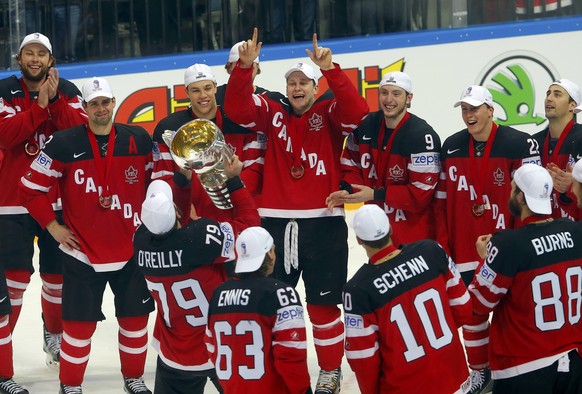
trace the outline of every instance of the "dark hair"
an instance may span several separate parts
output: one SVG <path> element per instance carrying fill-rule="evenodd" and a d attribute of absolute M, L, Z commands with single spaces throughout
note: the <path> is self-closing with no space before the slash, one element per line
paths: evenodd
<path fill-rule="evenodd" d="M 269 267 L 273 261 L 273 260 L 269 255 L 269 253 L 266 253 L 263 261 L 260 267 L 260 268 L 255 271 L 251 272 L 239 273 L 235 273 L 235 276 L 240 279 L 245 279 L 251 277 L 267 277 L 268 275 Z"/>
<path fill-rule="evenodd" d="M 385 247 L 389 243 L 391 234 L 392 234 L 392 229 L 390 229 L 389 233 L 380 239 L 372 241 L 368 241 L 362 240 L 360 239 L 363 244 L 369 247 L 377 249 L 381 249 Z"/>

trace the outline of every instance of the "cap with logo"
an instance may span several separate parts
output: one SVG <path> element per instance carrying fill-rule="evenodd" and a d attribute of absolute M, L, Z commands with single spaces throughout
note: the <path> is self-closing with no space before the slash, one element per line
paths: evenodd
<path fill-rule="evenodd" d="M 384 86 L 395 86 L 399 87 L 403 89 L 408 93 L 412 93 L 412 83 L 410 77 L 406 74 L 402 72 L 398 71 L 394 71 L 386 74 L 380 83 L 380 89 Z"/>
<path fill-rule="evenodd" d="M 517 169 L 514 174 L 514 181 L 519 188 L 524 194 L 528 208 L 533 212 L 539 214 L 551 214 L 552 210 L 551 203 L 551 195 L 553 187 L 552 177 L 546 169 L 536 164 L 531 163 L 527 163 Z"/>
<path fill-rule="evenodd" d="M 369 204 L 361 207 L 356 211 L 352 220 L 352 227 L 357 237 L 364 241 L 373 241 L 381 239 L 390 233 L 390 224 L 387 215 L 381 208 L 374 204 Z"/>
<path fill-rule="evenodd" d="M 314 70 L 310 65 L 300 62 L 295 65 L 288 70 L 284 75 L 285 79 L 288 79 L 290 75 L 294 72 L 300 72 L 304 74 L 307 78 L 313 80 L 316 85 L 318 81 Z"/>
<path fill-rule="evenodd" d="M 97 97 L 114 98 L 113 93 L 108 82 L 104 78 L 94 77 L 85 82 L 82 88 L 82 93 L 84 101 L 88 102 L 92 100 Z"/>
<path fill-rule="evenodd" d="M 230 51 L 228 59 L 228 63 L 233 63 L 238 61 L 240 57 L 239 52 L 239 47 L 246 41 L 242 41 L 233 45 L 233 46 Z M 253 62 L 258 64 L 259 63 L 259 59 L 258 57 L 253 60 Z"/>
<path fill-rule="evenodd" d="M 572 176 L 577 182 L 582 183 L 582 158 L 575 163 L 575 164 L 573 168 L 572 175 Z"/>
<path fill-rule="evenodd" d="M 249 227 L 240 233 L 236 240 L 236 244 L 237 260 L 235 270 L 236 273 L 244 273 L 255 272 L 262 266 L 266 253 L 270 251 L 274 243 L 272 236 L 270 235 L 268 231 L 261 227 Z"/>
<path fill-rule="evenodd" d="M 151 233 L 159 235 L 167 233 L 175 226 L 176 216 L 173 200 L 173 194 L 170 185 L 164 181 L 160 180 L 155 180 L 149 184 L 146 194 L 146 198 L 142 204 L 141 217 L 141 221 Z"/>
<path fill-rule="evenodd" d="M 492 96 L 488 89 L 482 86 L 476 85 L 472 85 L 465 89 L 461 95 L 460 100 L 455 103 L 453 107 L 457 107 L 464 103 L 468 104 L 474 107 L 478 107 L 486 103 L 489 107 L 493 107 L 493 101 Z"/>
<path fill-rule="evenodd" d="M 208 80 L 217 83 L 216 78 L 214 74 L 209 66 L 205 64 L 194 64 L 187 68 L 184 75 L 184 83 L 187 88 L 191 83 L 201 81 Z"/>
<path fill-rule="evenodd" d="M 578 105 L 582 105 L 581 98 L 582 100 L 582 94 L 579 86 L 570 80 L 563 78 L 554 82 L 550 85 L 557 85 L 563 88 L 570 96 L 574 102 Z"/>
<path fill-rule="evenodd" d="M 26 36 L 25 37 L 21 43 L 19 51 L 23 51 L 22 50 L 26 45 L 36 43 L 36 44 L 40 44 L 46 47 L 51 54 L 52 52 L 52 46 L 49 39 L 44 35 L 40 33 L 36 32 L 37 33 L 32 33 Z"/>

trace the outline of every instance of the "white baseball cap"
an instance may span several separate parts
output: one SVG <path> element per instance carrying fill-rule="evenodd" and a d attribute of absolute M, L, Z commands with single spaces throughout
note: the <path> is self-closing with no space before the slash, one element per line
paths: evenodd
<path fill-rule="evenodd" d="M 184 83 L 187 88 L 191 83 L 201 81 L 208 80 L 217 83 L 216 78 L 214 74 L 209 66 L 205 64 L 194 64 L 187 68 L 184 75 Z"/>
<path fill-rule="evenodd" d="M 462 103 L 466 103 L 474 107 L 478 107 L 486 103 L 489 107 L 493 107 L 493 101 L 492 96 L 488 89 L 482 86 L 472 85 L 465 89 L 461 95 L 460 100 L 455 103 L 453 107 L 459 107 Z"/>
<path fill-rule="evenodd" d="M 146 198 L 142 204 L 141 217 L 141 221 L 151 233 L 159 235 L 167 233 L 175 226 L 176 218 L 176 214 L 173 202 L 173 194 L 170 185 L 164 181 L 160 180 L 155 180 L 149 184 L 146 194 Z"/>
<path fill-rule="evenodd" d="M 582 105 L 581 98 L 582 100 L 582 94 L 579 86 L 570 80 L 563 78 L 554 82 L 549 86 L 557 85 L 563 88 L 567 92 L 577 105 Z"/>
<path fill-rule="evenodd" d="M 368 204 L 359 208 L 356 212 L 352 220 L 352 227 L 357 237 L 364 241 L 373 241 L 381 239 L 389 234 L 390 228 L 389 220 L 385 212 L 378 206 L 374 204 Z"/>
<path fill-rule="evenodd" d="M 573 111 L 576 115 L 576 113 L 582 112 L 582 104 L 578 105 L 576 108 L 575 107 Z"/>
<path fill-rule="evenodd" d="M 246 41 L 242 41 L 235 44 L 234 44 L 230 51 L 228 59 L 228 63 L 234 63 L 238 61 L 240 57 L 239 56 L 239 47 Z M 253 60 L 253 62 L 258 64 L 259 63 L 259 59 L 258 57 Z"/>
<path fill-rule="evenodd" d="M 410 94 L 412 91 L 412 83 L 410 77 L 406 74 L 402 72 L 398 71 L 394 71 L 386 74 L 380 83 L 380 88 L 387 85 L 400 87 Z"/>
<path fill-rule="evenodd" d="M 97 97 L 114 98 L 113 93 L 108 82 L 104 78 L 94 77 L 85 82 L 82 88 L 82 93 L 84 101 L 88 102 L 92 100 Z"/>
<path fill-rule="evenodd" d="M 288 79 L 290 75 L 294 72 L 298 71 L 303 73 L 307 78 L 312 80 L 315 82 L 316 86 L 318 82 L 313 67 L 305 63 L 300 62 L 295 65 L 288 70 L 284 75 L 285 79 Z"/>
<path fill-rule="evenodd" d="M 32 33 L 26 36 L 25 37 L 21 43 L 19 51 L 23 51 L 22 50 L 26 45 L 34 43 L 40 44 L 46 47 L 51 54 L 52 52 L 52 46 L 49 39 L 44 35 L 40 33 L 36 32 L 37 33 Z"/>
<path fill-rule="evenodd" d="M 580 183 L 582 183 L 582 160 L 578 160 L 573 167 L 572 174 L 573 179 L 574 179 Z"/>
<path fill-rule="evenodd" d="M 274 243 L 272 236 L 264 228 L 256 226 L 257 227 L 250 227 L 241 232 L 236 241 L 237 263 L 236 261 L 235 273 L 242 273 L 255 272 L 261 267 L 266 255 L 271 249 Z"/>
<path fill-rule="evenodd" d="M 546 169 L 536 164 L 531 163 L 527 163 L 518 168 L 515 172 L 513 178 L 516 184 L 524 194 L 528 208 L 533 212 L 539 214 L 551 214 L 552 210 L 551 203 L 551 195 L 553 187 L 552 177 Z"/>

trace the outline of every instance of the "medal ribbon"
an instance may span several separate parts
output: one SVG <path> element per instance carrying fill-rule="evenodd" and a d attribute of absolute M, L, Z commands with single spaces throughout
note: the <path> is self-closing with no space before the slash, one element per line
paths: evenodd
<path fill-rule="evenodd" d="M 473 178 L 473 183 L 477 196 L 476 205 L 484 205 L 483 197 L 486 181 L 486 175 L 491 151 L 493 143 L 498 127 L 497 123 L 492 123 L 492 127 L 491 132 L 488 138 L 481 162 L 480 172 L 479 170 L 478 172 L 477 159 L 474 152 L 474 140 L 472 136 L 470 136 L 469 147 L 469 159 L 471 171 Z"/>
<path fill-rule="evenodd" d="M 25 150 L 30 156 L 30 153 L 28 153 L 27 146 L 36 146 L 37 148 L 37 152 L 40 151 L 40 146 L 37 141 L 36 136 L 36 132 L 30 136 L 25 144 Z M 27 103 L 31 100 L 29 91 L 24 82 L 22 76 L 19 80 L 20 85 L 25 95 L 25 99 Z"/>
<path fill-rule="evenodd" d="M 382 120 L 378 134 L 378 154 L 375 161 L 378 174 L 378 178 L 375 182 L 375 188 L 380 188 L 384 187 L 385 176 L 389 162 L 393 143 L 396 133 L 409 118 L 411 116 L 407 111 L 394 129 L 385 147 L 383 146 L 386 130 L 385 118 L 382 118 Z"/>
<path fill-rule="evenodd" d="M 376 253 L 370 257 L 370 263 L 374 265 L 382 260 L 391 253 L 392 253 L 398 250 L 398 248 L 391 244 L 390 244 Z"/>
<path fill-rule="evenodd" d="M 574 125 L 574 121 L 572 119 L 566 126 L 562 132 L 558 140 L 551 156 L 549 154 L 549 146 L 551 137 L 549 130 L 544 143 L 542 154 L 542 165 L 545 166 L 551 162 L 557 165 L 558 153 L 561 147 L 569 132 Z"/>
<path fill-rule="evenodd" d="M 98 186 L 102 186 L 102 191 L 100 196 L 106 197 L 110 196 L 108 183 L 111 165 L 113 160 L 116 130 L 113 125 L 109 135 L 106 155 L 104 159 L 101 156 L 100 151 L 95 134 L 90 129 L 88 124 L 87 127 L 87 131 L 92 151 L 97 174 Z"/>
<path fill-rule="evenodd" d="M 305 131 L 303 117 L 297 117 L 291 114 L 289 120 L 290 120 L 289 125 L 289 129 L 292 133 L 291 140 L 292 150 L 293 150 L 292 154 L 294 162 L 292 168 L 297 167 L 303 167 L 301 159 L 301 151 L 303 144 L 304 135 Z M 296 127 L 298 123 L 303 127 Z"/>

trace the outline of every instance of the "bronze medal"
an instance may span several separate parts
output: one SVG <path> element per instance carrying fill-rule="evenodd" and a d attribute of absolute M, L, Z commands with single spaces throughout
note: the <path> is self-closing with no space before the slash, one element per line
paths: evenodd
<path fill-rule="evenodd" d="M 474 216 L 479 217 L 483 215 L 485 210 L 485 205 L 483 204 L 474 204 L 472 207 L 472 211 L 474 215 Z"/>
<path fill-rule="evenodd" d="M 112 204 L 112 197 L 110 196 L 100 196 L 99 199 L 99 205 L 105 209 L 110 209 L 110 208 Z"/>
<path fill-rule="evenodd" d="M 35 156 L 39 153 L 40 149 L 39 145 L 35 142 L 29 143 L 28 141 L 25 145 L 25 151 L 27 155 L 31 156 Z"/>
<path fill-rule="evenodd" d="M 301 164 L 300 166 L 292 166 L 291 169 L 291 175 L 296 179 L 302 178 L 304 174 L 304 168 Z"/>

